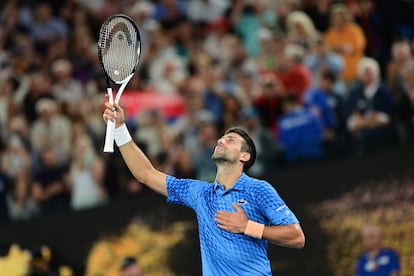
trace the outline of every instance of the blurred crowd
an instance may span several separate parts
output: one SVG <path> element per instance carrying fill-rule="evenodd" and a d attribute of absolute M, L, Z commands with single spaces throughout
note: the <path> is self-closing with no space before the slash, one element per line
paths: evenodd
<path fill-rule="evenodd" d="M 230 126 L 241 125 L 249 131 L 258 148 L 258 160 L 249 172 L 253 176 L 264 176 L 281 168 L 299 163 L 356 155 L 363 155 L 414 141 L 414 62 L 413 53 L 414 23 L 412 2 L 401 0 L 389 1 L 359 0 L 335 1 L 323 0 L 123 0 L 59 1 L 29 0 L 7 0 L 0 3 L 0 220 L 26 220 L 38 215 L 68 210 L 77 210 L 99 206 L 121 198 L 149 192 L 130 175 L 118 153 L 104 154 L 102 150 L 105 127 L 102 116 L 106 88 L 97 53 L 97 41 L 100 25 L 110 15 L 123 12 L 137 22 L 142 38 L 142 56 L 137 73 L 126 88 L 143 94 L 149 92 L 182 97 L 186 111 L 178 116 L 167 116 L 162 109 L 139 110 L 136 114 L 128 114 L 128 125 L 134 137 L 157 167 L 166 172 L 181 177 L 195 177 L 209 182 L 215 179 L 215 166 L 210 159 L 218 137 Z"/>

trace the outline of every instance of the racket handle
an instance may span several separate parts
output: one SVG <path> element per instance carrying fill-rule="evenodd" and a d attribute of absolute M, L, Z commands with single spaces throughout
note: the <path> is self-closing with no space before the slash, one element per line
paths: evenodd
<path fill-rule="evenodd" d="M 113 153 L 114 151 L 114 138 L 115 122 L 113 121 L 108 120 L 106 128 L 105 141 L 104 147 L 103 151 Z"/>

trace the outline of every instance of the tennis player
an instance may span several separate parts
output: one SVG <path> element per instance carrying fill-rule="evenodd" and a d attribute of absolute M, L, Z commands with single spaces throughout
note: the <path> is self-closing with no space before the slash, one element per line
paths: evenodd
<path fill-rule="evenodd" d="M 254 163 L 256 156 L 256 150 L 253 141 L 242 128 L 230 128 L 218 141 L 212 157 L 218 167 L 215 181 L 211 183 L 190 179 L 179 179 L 156 170 L 141 150 L 133 141 L 125 124 L 124 110 L 117 104 L 112 105 L 106 101 L 103 116 L 104 121 L 115 120 L 115 141 L 128 167 L 137 180 L 145 184 L 157 192 L 167 197 L 167 202 L 184 205 L 193 209 L 197 215 L 202 263 L 202 274 L 206 276 L 229 275 L 272 275 L 270 263 L 267 254 L 268 243 L 294 248 L 303 248 L 305 241 L 305 237 L 297 219 L 275 190 L 268 182 L 250 177 L 245 173 Z"/>

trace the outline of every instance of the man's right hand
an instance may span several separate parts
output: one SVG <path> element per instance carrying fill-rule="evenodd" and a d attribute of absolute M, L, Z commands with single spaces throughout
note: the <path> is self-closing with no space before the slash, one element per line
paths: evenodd
<path fill-rule="evenodd" d="M 105 123 L 109 120 L 111 120 L 115 122 L 115 127 L 117 128 L 121 126 L 125 122 L 124 111 L 117 103 L 111 104 L 107 101 L 105 104 L 105 108 L 106 107 L 103 114 L 103 118 L 105 122 Z"/>

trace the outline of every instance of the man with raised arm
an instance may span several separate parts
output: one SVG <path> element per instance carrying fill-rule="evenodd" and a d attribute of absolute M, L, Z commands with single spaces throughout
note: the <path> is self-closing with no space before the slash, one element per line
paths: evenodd
<path fill-rule="evenodd" d="M 105 121 L 112 120 L 116 122 L 115 141 L 128 167 L 137 180 L 166 197 L 169 203 L 185 205 L 193 209 L 197 215 L 202 263 L 202 272 L 204 276 L 230 275 L 272 275 L 270 263 L 267 254 L 268 243 L 299 249 L 304 246 L 305 238 L 298 220 L 280 197 L 274 187 L 265 181 L 250 177 L 245 173 L 253 164 L 256 158 L 256 149 L 252 140 L 246 132 L 241 128 L 236 127 L 228 129 L 222 137 L 217 141 L 217 145 L 211 158 L 215 161 L 217 168 L 216 180 L 212 183 L 191 179 L 180 179 L 157 170 L 141 150 L 133 141 L 125 124 L 124 111 L 118 104 L 112 105 L 107 101 L 103 117 Z"/>

